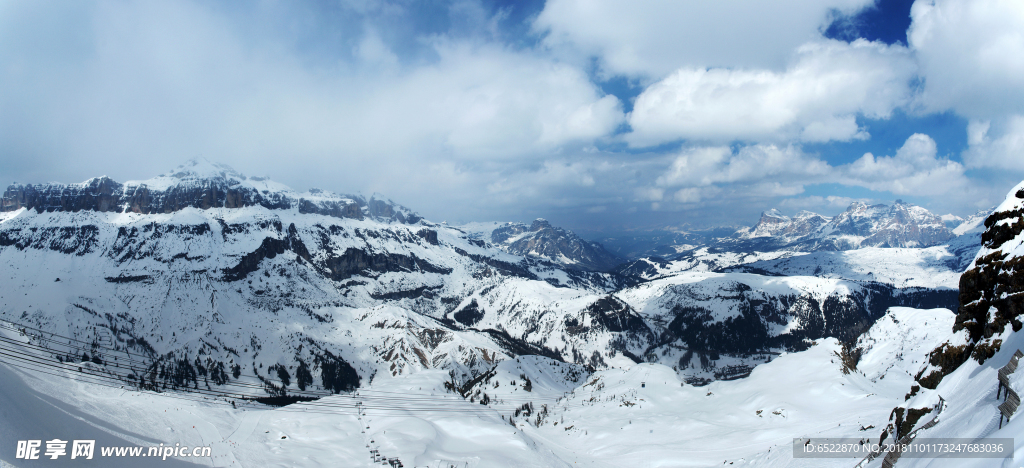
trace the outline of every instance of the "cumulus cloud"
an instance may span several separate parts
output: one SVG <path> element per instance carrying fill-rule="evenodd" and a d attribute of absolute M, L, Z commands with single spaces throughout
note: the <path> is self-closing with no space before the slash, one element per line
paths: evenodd
<path fill-rule="evenodd" d="M 915 134 L 908 138 L 902 147 L 892 156 L 875 157 L 872 153 L 868 153 L 852 163 L 839 168 L 842 175 L 839 180 L 849 185 L 856 185 L 879 191 L 886 191 L 896 194 L 911 194 L 921 196 L 930 196 L 946 194 L 952 191 L 962 189 L 970 184 L 964 174 L 965 169 L 963 165 L 945 158 L 937 158 L 937 147 L 935 142 L 929 135 Z"/>
<path fill-rule="evenodd" d="M 1018 0 L 917 0 L 911 10 L 912 21 L 908 34 L 909 45 L 914 51 L 924 82 L 919 104 L 927 111 L 953 110 L 971 119 L 986 119 L 1019 112 L 1024 106 L 1024 10 Z"/>
<path fill-rule="evenodd" d="M 247 21 L 208 4 L 189 2 L 130 2 L 114 4 L 100 1 L 83 3 L 73 11 L 59 11 L 42 4 L 3 4 L 6 14 L 0 16 L 0 80 L 6 84 L 0 91 L 0 142 L 7 171 L 21 161 L 32 161 L 32 172 L 20 172 L 23 181 L 56 180 L 74 181 L 105 173 L 121 180 L 153 176 L 197 155 L 228 163 L 247 173 L 267 173 L 299 189 L 313 185 L 344 191 L 385 192 L 398 201 L 418 199 L 422 193 L 438 192 L 416 208 L 430 213 L 465 202 L 484 190 L 476 179 L 523 169 L 568 150 L 598 141 L 625 121 L 618 98 L 602 93 L 582 69 L 527 50 L 516 50 L 472 34 L 425 33 L 416 44 L 429 49 L 410 56 L 391 30 L 358 16 L 337 20 L 346 30 L 337 47 L 326 52 L 312 46 L 295 46 L 306 39 L 276 23 L 309 19 L 289 9 L 281 18 L 260 18 L 271 25 L 252 32 Z M 430 185 L 440 179 L 459 183 L 458 190 L 440 191 Z M 378 8 L 354 2 L 343 11 Z M 53 27 L 37 32 L 40 18 L 48 18 Z M 401 12 L 372 10 L 384 18 L 394 18 Z M 41 44 L 42 50 L 27 50 L 25 44 Z"/>
<path fill-rule="evenodd" d="M 632 130 L 625 138 L 633 146 L 647 146 L 680 139 L 721 141 L 742 140 L 765 141 L 844 141 L 869 136 L 856 125 L 856 115 L 885 119 L 897 107 L 910 99 L 909 83 L 915 72 L 913 60 L 906 48 L 859 40 L 850 44 L 839 41 L 822 41 L 805 44 L 798 49 L 794 63 L 784 73 L 766 70 L 683 68 L 649 87 L 637 98 L 629 120 Z"/>
<path fill-rule="evenodd" d="M 805 210 L 820 213 L 829 214 L 844 210 L 851 204 L 856 201 L 872 204 L 877 202 L 876 200 L 841 196 L 816 196 L 810 196 L 787 198 L 783 200 L 779 203 L 779 207 L 791 211 L 796 211 Z"/>
<path fill-rule="evenodd" d="M 942 199 L 944 187 L 974 190 L 964 168 L 1023 169 L 1024 132 L 1020 11 L 1003 1 L 918 0 L 909 47 L 826 40 L 819 33 L 835 10 L 853 14 L 872 0 L 788 0 L 785 7 L 756 0 L 624 3 L 607 0 L 548 0 L 538 15 L 509 26 L 510 11 L 475 0 L 427 2 L 344 0 L 337 2 L 253 2 L 225 5 L 188 1 L 86 1 L 63 4 L 0 1 L 0 177 L 27 182 L 51 180 L 74 181 L 105 173 L 119 180 L 152 176 L 196 155 L 227 163 L 248 174 L 267 174 L 294 187 L 383 194 L 430 217 L 469 220 L 549 216 L 550 210 L 604 217 L 652 209 L 728 221 L 745 209 L 760 212 L 767 201 L 829 205 L 834 198 L 803 197 L 805 186 L 829 183 Z M 858 121 L 884 119 L 900 107 L 925 112 L 951 110 L 970 119 L 969 146 L 960 163 L 946 158 L 929 137 L 915 134 L 893 156 L 866 155 L 844 166 L 803 150 L 823 143 L 871 138 Z M 613 74 L 643 88 L 627 116 L 619 99 L 604 92 L 597 83 Z"/>
<path fill-rule="evenodd" d="M 439 44 L 437 49 L 441 58 L 437 64 L 418 68 L 396 80 L 372 87 L 372 98 L 361 103 L 367 115 L 373 118 L 362 125 L 385 139 L 393 138 L 396 128 L 391 125 L 396 119 L 402 121 L 401 131 L 415 138 L 408 144 L 416 146 L 439 136 L 446 148 L 461 157 L 521 157 L 528 152 L 549 151 L 563 144 L 575 141 L 589 141 L 606 135 L 622 122 L 623 117 L 619 100 L 611 95 L 602 96 L 583 72 L 570 66 L 493 47 Z"/>
<path fill-rule="evenodd" d="M 546 33 L 545 45 L 568 54 L 597 57 L 605 73 L 660 79 L 680 67 L 742 67 L 775 69 L 783 67 L 795 48 L 820 36 L 819 31 L 836 11 L 852 13 L 872 4 L 872 0 L 790 0 L 783 2 L 767 2 L 756 0 L 737 0 L 726 2 L 713 2 L 661 0 L 649 2 L 624 2 L 612 0 L 548 0 L 534 23 L 535 30 Z"/>
<path fill-rule="evenodd" d="M 690 186 L 705 186 L 722 183 L 744 183 L 764 180 L 775 181 L 806 180 L 827 176 L 830 169 L 827 163 L 804 153 L 796 146 L 779 147 L 767 143 L 742 147 L 735 151 L 728 147 L 693 147 L 687 148 L 674 158 L 668 170 L 656 179 L 657 185 L 665 187 Z"/>
<path fill-rule="evenodd" d="M 825 162 L 804 152 L 797 146 L 780 147 L 772 144 L 755 144 L 734 149 L 726 146 L 695 146 L 683 148 L 679 153 L 665 160 L 657 176 L 652 180 L 639 181 L 641 185 L 634 190 L 635 201 L 650 201 L 658 204 L 657 209 L 679 209 L 704 204 L 719 206 L 731 203 L 757 201 L 797 195 L 803 192 L 805 185 L 821 182 L 823 178 L 830 177 L 832 168 Z"/>
<path fill-rule="evenodd" d="M 972 120 L 968 126 L 968 148 L 963 154 L 963 158 L 968 167 L 986 167 L 1019 171 L 1024 171 L 1024 116 L 1018 115 L 1013 115 L 1006 118 L 997 120 L 996 126 L 990 121 Z"/>
<path fill-rule="evenodd" d="M 939 156 L 935 141 L 926 134 L 913 134 L 893 156 L 878 156 L 868 153 L 851 163 L 834 166 L 794 145 L 782 147 L 769 144 L 753 144 L 734 149 L 724 146 L 698 146 L 686 148 L 665 163 L 664 169 L 653 183 L 635 191 L 637 199 L 661 202 L 663 208 L 671 207 L 665 203 L 709 203 L 713 197 L 716 202 L 748 202 L 763 203 L 769 200 L 781 200 L 779 206 L 823 209 L 827 212 L 837 208 L 844 208 L 855 199 L 843 196 L 800 196 L 808 185 L 837 184 L 905 196 L 931 197 L 968 194 L 974 197 L 987 196 L 987 192 L 969 179 L 962 164 Z M 941 203 L 945 206 L 955 206 L 961 209 L 972 203 L 958 199 Z"/>

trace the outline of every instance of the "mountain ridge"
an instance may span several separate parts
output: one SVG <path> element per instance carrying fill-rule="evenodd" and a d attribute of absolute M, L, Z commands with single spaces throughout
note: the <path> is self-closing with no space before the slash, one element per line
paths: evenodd
<path fill-rule="evenodd" d="M 423 218 L 407 208 L 390 201 L 353 195 L 340 195 L 316 189 L 301 193 L 263 177 L 248 177 L 225 165 L 193 159 L 167 173 L 150 179 L 119 183 L 105 176 L 91 179 L 75 184 L 13 184 L 7 187 L 0 199 L 0 212 L 14 211 L 23 208 L 43 212 L 75 212 L 84 210 L 101 212 L 170 213 L 189 207 L 201 209 L 259 206 L 269 209 L 297 209 L 301 213 L 318 214 L 340 218 L 362 219 L 363 217 L 409 224 L 414 224 Z"/>
<path fill-rule="evenodd" d="M 764 212 L 757 224 L 748 231 L 738 234 L 741 239 L 769 239 L 780 247 L 795 246 L 804 250 L 850 250 L 867 247 L 928 247 L 941 244 L 952 239 L 955 235 L 942 218 L 921 207 L 897 200 L 891 205 L 880 204 L 870 205 L 863 202 L 855 201 L 839 215 L 829 218 L 807 211 L 802 211 L 791 218 L 774 209 Z"/>
<path fill-rule="evenodd" d="M 584 240 L 570 230 L 552 226 L 546 219 L 538 218 L 529 225 L 522 223 L 505 223 L 490 232 L 490 241 L 511 253 L 519 255 L 529 255 L 547 259 L 568 268 L 598 271 L 608 271 L 622 263 L 624 259 L 607 251 L 600 243 Z"/>

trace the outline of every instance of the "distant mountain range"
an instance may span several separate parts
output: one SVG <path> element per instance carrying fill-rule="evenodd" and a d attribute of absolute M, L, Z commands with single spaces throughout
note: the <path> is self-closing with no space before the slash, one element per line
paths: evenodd
<path fill-rule="evenodd" d="M 13 184 L 7 188 L 0 199 L 0 211 L 11 211 L 24 208 L 38 212 L 77 212 L 82 211 L 135 213 L 142 214 L 171 213 L 190 207 L 195 209 L 258 207 L 274 210 L 296 209 L 300 214 L 318 214 L 337 218 L 368 219 L 414 224 L 421 218 L 409 210 L 388 200 L 350 195 L 340 195 L 316 189 L 301 193 L 262 177 L 247 177 L 224 165 L 202 160 L 193 160 L 165 174 L 147 180 L 119 183 L 105 176 L 91 179 L 77 184 Z"/>
<path fill-rule="evenodd" d="M 955 290 L 809 275 L 781 279 L 757 272 L 712 272 L 675 263 L 657 276 L 588 271 L 608 269 L 620 259 L 596 245 L 540 219 L 530 224 L 492 223 L 456 227 L 432 222 L 389 200 L 317 191 L 298 192 L 264 178 L 248 177 L 222 165 L 196 160 L 149 180 L 120 183 L 103 177 L 76 184 L 12 185 L 0 201 L 0 271 L 6 272 L 0 292 L 0 318 L 87 342 L 105 342 L 148 362 L 147 367 L 120 376 L 136 386 L 193 387 L 254 378 L 259 393 L 277 396 L 308 389 L 326 392 L 348 391 L 380 373 L 400 375 L 423 369 L 445 369 L 462 383 L 517 355 L 540 355 L 596 369 L 641 361 L 665 363 L 693 383 L 738 376 L 776 351 L 805 348 L 811 340 L 827 336 L 854 337 L 893 305 L 954 307 Z M 90 366 L 104 367 L 109 359 L 87 346 L 60 356 L 90 356 Z M 759 254 L 720 253 L 730 265 L 764 258 Z M 736 243 L 760 240 L 734 237 Z"/>
<path fill-rule="evenodd" d="M 921 207 L 898 201 L 891 205 L 855 202 L 837 216 L 831 217 L 807 211 L 788 216 L 776 209 L 765 211 L 754 226 L 632 232 L 608 236 L 591 233 L 591 237 L 609 251 L 630 260 L 616 270 L 622 272 L 650 270 L 649 265 L 683 260 L 691 265 L 686 269 L 701 268 L 711 271 L 739 264 L 798 253 L 830 251 L 847 251 L 868 248 L 924 248 L 949 244 L 963 262 L 970 262 L 976 249 L 980 223 L 992 210 L 984 210 L 965 218 L 952 215 L 938 216 Z"/>
<path fill-rule="evenodd" d="M 465 226 L 465 230 L 476 238 L 484 239 L 509 253 L 543 259 L 571 269 L 598 271 L 609 271 L 626 260 L 609 252 L 599 243 L 584 240 L 571 231 L 553 226 L 545 219 L 536 219 L 529 225 L 522 223 L 475 223 Z"/>
<path fill-rule="evenodd" d="M 843 212 L 832 218 L 803 210 L 791 219 L 774 209 L 763 213 L 758 223 L 748 231 L 739 233 L 739 238 L 752 240 L 765 239 L 779 247 L 791 246 L 808 251 L 831 250 L 849 250 L 867 247 L 928 247 L 941 244 L 952 239 L 955 235 L 942 218 L 921 207 L 904 203 L 899 199 L 892 205 L 879 204 L 869 205 L 862 202 L 854 202 Z"/>

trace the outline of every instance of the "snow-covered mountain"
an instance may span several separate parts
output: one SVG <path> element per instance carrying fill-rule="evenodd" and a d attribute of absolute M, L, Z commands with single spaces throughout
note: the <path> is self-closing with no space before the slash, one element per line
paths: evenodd
<path fill-rule="evenodd" d="M 318 214 L 332 217 L 358 219 L 370 218 L 376 220 L 414 224 L 421 218 L 409 210 L 390 201 L 372 197 L 368 200 L 360 196 L 340 195 L 316 189 L 301 193 L 262 177 L 247 177 L 224 165 L 198 159 L 191 160 L 169 172 L 147 180 L 126 182 L 122 184 L 105 177 L 94 178 L 78 184 L 45 184 L 29 185 L 15 184 L 8 187 L 0 200 L 0 211 L 9 212 L 24 208 L 38 212 L 72 212 L 87 211 L 150 214 L 175 212 L 189 207 L 198 209 L 260 207 L 270 210 L 296 210 L 302 214 Z"/>
<path fill-rule="evenodd" d="M 931 437 L 1014 436 L 1024 431 L 1018 418 L 997 429 L 996 372 L 1024 342 L 1019 333 L 1019 259 L 1024 253 L 1024 183 L 980 226 L 957 228 L 958 240 L 927 248 L 864 247 L 845 251 L 730 252 L 705 246 L 675 260 L 644 259 L 648 272 L 631 277 L 565 268 L 544 259 L 510 253 L 466 228 L 433 223 L 391 202 L 310 191 L 302 193 L 214 165 L 216 172 L 178 168 L 161 184 L 151 181 L 12 187 L 5 194 L 0 220 L 0 318 L 19 325 L 1 325 L 0 395 L 17 402 L 0 415 L 0 428 L 11 427 L 10 440 L 34 438 L 47 428 L 88 424 L 127 441 L 156 440 L 215 446 L 210 465 L 371 465 L 370 450 L 401 458 L 407 466 L 467 463 L 471 466 L 672 466 L 683 457 L 696 466 L 852 466 L 856 459 L 793 460 L 794 437 L 895 438 L 916 430 Z M 953 288 L 956 241 L 969 251 L 970 235 L 984 244 L 957 289 Z M 275 410 L 237 397 L 323 396 Z M 965 460 L 905 459 L 899 465 L 956 466 Z M 150 192 L 149 205 L 129 202 L 143 184 Z M 0 448 L 0 466 L 14 453 Z M 325 208 L 304 210 L 302 200 Z"/>
<path fill-rule="evenodd" d="M 984 210 L 963 220 L 952 230 L 940 225 L 939 218 L 921 208 L 897 202 L 894 206 L 855 204 L 834 219 L 803 211 L 792 219 L 775 210 L 765 212 L 754 229 L 740 230 L 737 236 L 709 240 L 705 245 L 689 246 L 672 255 L 640 258 L 621 265 L 615 270 L 622 274 L 648 280 L 669 277 L 685 272 L 742 272 L 776 276 L 811 276 L 880 283 L 899 288 L 911 287 L 955 291 L 961 274 L 973 260 L 981 244 L 982 223 L 992 210 Z M 944 241 L 927 247 L 921 243 L 934 243 L 939 239 Z"/>
<path fill-rule="evenodd" d="M 609 353 L 606 345 L 623 332 L 597 331 L 601 323 L 583 327 L 597 340 L 584 342 L 564 332 L 562 316 L 576 309 L 551 309 L 548 301 L 564 298 L 580 310 L 630 282 L 617 276 L 564 269 L 489 247 L 456 229 L 434 224 L 391 202 L 315 191 L 299 193 L 267 180 L 246 177 L 228 168 L 194 161 L 158 178 L 121 184 L 105 178 L 67 185 L 15 185 L 5 191 L 0 229 L 0 263 L 7 274 L 0 295 L 0 317 L 88 342 L 111 339 L 116 347 L 148 359 L 148 369 L 130 374 L 139 385 L 197 386 L 245 376 L 258 378 L 267 393 L 276 394 L 311 385 L 326 391 L 352 390 L 379 372 L 398 374 L 422 368 L 446 369 L 466 377 L 482 372 L 495 362 L 521 353 L 563 356 L 543 347 L 558 341 L 565 356 Z M 477 308 L 475 301 L 509 301 L 505 307 Z M 68 354 L 96 354 L 82 348 Z"/>
<path fill-rule="evenodd" d="M 471 223 L 459 227 L 474 237 L 485 240 L 512 254 L 543 259 L 569 269 L 596 271 L 608 271 L 622 263 L 624 259 L 607 251 L 600 243 L 587 241 L 581 238 L 571 231 L 553 226 L 545 219 L 536 219 L 529 225 L 522 223 Z"/>
<path fill-rule="evenodd" d="M 755 238 L 760 237 L 779 237 L 789 239 L 797 239 L 811 234 L 817 231 L 832 219 L 807 211 L 801 211 L 791 218 L 784 215 L 776 209 L 772 209 L 763 213 L 759 221 L 749 233 L 749 237 Z"/>
<path fill-rule="evenodd" d="M 849 250 L 868 247 L 927 247 L 941 244 L 952 239 L 954 235 L 943 219 L 923 208 L 897 201 L 892 205 L 868 205 L 862 202 L 854 202 L 843 212 L 831 219 L 811 212 L 803 211 L 791 218 L 783 215 L 777 210 L 765 211 L 758 223 L 750 230 L 739 235 L 743 239 L 768 241 L 778 247 L 793 247 L 805 251 L 834 250 Z"/>
<path fill-rule="evenodd" d="M 918 437 L 955 437 L 973 440 L 986 437 L 1019 439 L 1024 430 L 1024 422 L 1012 412 L 1009 419 L 1002 416 L 999 407 L 1007 397 L 1003 382 L 1009 382 L 1012 390 L 1019 390 L 1017 371 L 1007 366 L 1009 374 L 999 375 L 1024 345 L 1020 315 L 1024 312 L 1024 272 L 1021 267 L 1024 255 L 1024 181 L 1008 193 L 1006 199 L 984 221 L 984 231 L 981 235 L 982 246 L 971 266 L 960 278 L 959 311 L 946 326 L 944 333 L 918 344 L 932 349 L 914 362 L 903 364 L 907 389 L 906 401 L 892 409 L 878 440 L 911 442 Z M 929 328 L 932 321 L 913 320 L 899 326 L 907 331 L 884 331 L 885 326 L 878 325 L 859 339 L 858 352 L 876 348 L 875 339 L 893 347 L 894 338 L 916 333 Z M 942 461 L 902 457 L 900 466 L 946 465 Z M 995 460 L 957 460 L 959 466 L 991 466 Z M 1021 443 L 1016 441 L 1012 454 L 1014 466 L 1022 458 Z"/>
<path fill-rule="evenodd" d="M 805 348 L 807 341 L 832 336 L 853 338 L 892 305 L 953 307 L 946 291 L 812 277 L 777 278 L 747 273 L 676 273 L 648 282 L 617 274 L 584 271 L 515 252 L 538 252 L 539 246 L 566 245 L 586 254 L 588 244 L 539 220 L 529 227 L 504 224 L 491 232 L 492 243 L 457 228 L 429 222 L 393 202 L 314 191 L 299 193 L 269 180 L 247 177 L 226 167 L 203 162 L 192 162 L 155 179 L 121 184 L 105 178 L 69 185 L 16 185 L 5 191 L 0 229 L 0 264 L 9 275 L 0 294 L 0 318 L 88 342 L 107 340 L 148 360 L 146 369 L 127 374 L 137 385 L 193 387 L 249 378 L 258 380 L 260 392 L 277 395 L 313 388 L 328 392 L 352 390 L 380 373 L 399 375 L 424 369 L 451 370 L 459 380 L 471 379 L 502 361 L 523 354 L 541 355 L 597 369 L 643 361 L 666 363 L 693 383 L 735 377 L 780 351 Z M 102 351 L 82 348 L 64 354 L 93 357 Z"/>

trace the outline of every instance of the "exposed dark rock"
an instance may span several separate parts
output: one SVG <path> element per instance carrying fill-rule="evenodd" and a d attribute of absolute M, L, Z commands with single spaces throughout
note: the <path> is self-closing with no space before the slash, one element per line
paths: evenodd
<path fill-rule="evenodd" d="M 547 357 L 561 362 L 565 362 L 561 355 L 557 352 L 539 345 L 533 344 L 521 339 L 514 338 L 505 331 L 492 329 L 480 330 L 489 335 L 489 337 L 505 351 L 514 356 L 525 355 L 538 355 Z"/>
<path fill-rule="evenodd" d="M 428 229 L 424 229 L 417 232 L 416 235 L 426 240 L 430 244 L 435 246 L 439 245 L 439 243 L 436 231 Z"/>
<path fill-rule="evenodd" d="M 345 360 L 323 349 L 322 355 L 317 356 L 316 361 L 321 371 L 321 376 L 323 388 L 333 393 L 346 392 L 354 390 L 359 387 L 361 379 L 355 369 Z"/>
<path fill-rule="evenodd" d="M 85 225 L 81 226 L 68 226 L 20 229 L 16 228 L 0 231 L 0 247 L 12 246 L 20 250 L 30 248 L 40 250 L 47 250 L 80 256 L 93 252 L 98 241 L 99 227 L 92 225 Z"/>
<path fill-rule="evenodd" d="M 420 271 L 434 273 L 447 274 L 451 273 L 451 269 L 435 266 L 424 260 L 420 259 L 414 255 L 405 255 L 390 253 L 372 253 L 354 248 L 348 248 L 342 255 L 329 258 L 321 263 L 327 270 L 331 279 L 339 281 L 349 278 L 354 275 L 364 273 L 370 274 L 394 271 Z"/>
<path fill-rule="evenodd" d="M 287 251 L 292 251 L 300 258 L 310 262 L 310 255 L 298 234 L 294 224 L 290 224 L 287 235 L 284 239 L 265 238 L 257 250 L 245 255 L 236 266 L 224 271 L 224 280 L 229 281 L 236 281 L 242 279 L 259 268 L 260 262 L 264 259 L 271 259 Z"/>
<path fill-rule="evenodd" d="M 471 302 L 464 307 L 453 314 L 453 319 L 467 327 L 472 327 L 482 319 L 485 313 L 480 308 L 475 298 Z"/>
<path fill-rule="evenodd" d="M 149 275 L 134 275 L 131 276 L 106 277 L 105 280 L 112 283 L 123 283 L 142 282 L 151 283 L 153 278 Z"/>
<path fill-rule="evenodd" d="M 144 185 L 125 185 L 105 177 L 95 178 L 80 184 L 45 184 L 31 185 L 15 184 L 8 187 L 0 200 L 0 211 L 12 211 L 23 208 L 43 212 L 76 212 L 81 211 L 151 213 L 171 213 L 188 207 L 200 209 L 260 206 L 269 209 L 289 209 L 296 206 L 302 214 L 317 214 L 340 218 L 363 219 L 364 215 L 376 219 L 411 224 L 418 223 L 422 219 L 410 211 L 392 202 L 373 198 L 368 201 L 359 196 L 326 196 L 318 201 L 295 196 L 288 192 L 261 191 L 240 183 L 248 178 L 224 166 L 220 173 L 202 176 L 191 172 L 185 165 L 180 172 L 164 175 L 180 181 L 164 189 L 155 189 Z"/>
<path fill-rule="evenodd" d="M 393 300 L 408 299 L 425 298 L 430 299 L 434 298 L 434 293 L 432 292 L 435 288 L 423 286 L 409 290 L 397 291 L 382 293 L 372 293 L 371 295 L 374 299 L 385 300 Z"/>
<path fill-rule="evenodd" d="M 667 268 L 669 264 L 664 258 L 658 257 L 646 257 L 624 263 L 619 265 L 614 271 L 619 274 L 639 278 L 655 278 L 658 274 L 658 268 Z"/>
<path fill-rule="evenodd" d="M 739 313 L 721 320 L 715 320 L 711 311 L 698 307 L 678 305 L 673 308 L 674 317 L 658 342 L 658 346 L 679 342 L 689 350 L 707 355 L 720 353 L 746 355 L 765 352 L 775 349 L 799 350 L 806 349 L 808 341 L 832 336 L 844 342 L 853 342 L 892 306 L 902 306 L 924 308 L 945 307 L 955 309 L 956 291 L 934 290 L 918 288 L 899 289 L 880 284 L 866 284 L 863 290 L 847 295 L 831 295 L 820 301 L 809 295 L 784 295 L 767 300 L 744 284 L 737 283 L 732 290 L 723 289 L 721 297 L 731 299 L 730 308 L 736 308 Z M 801 326 L 783 334 L 776 335 L 771 332 L 776 326 L 788 324 L 791 316 L 798 319 Z"/>

